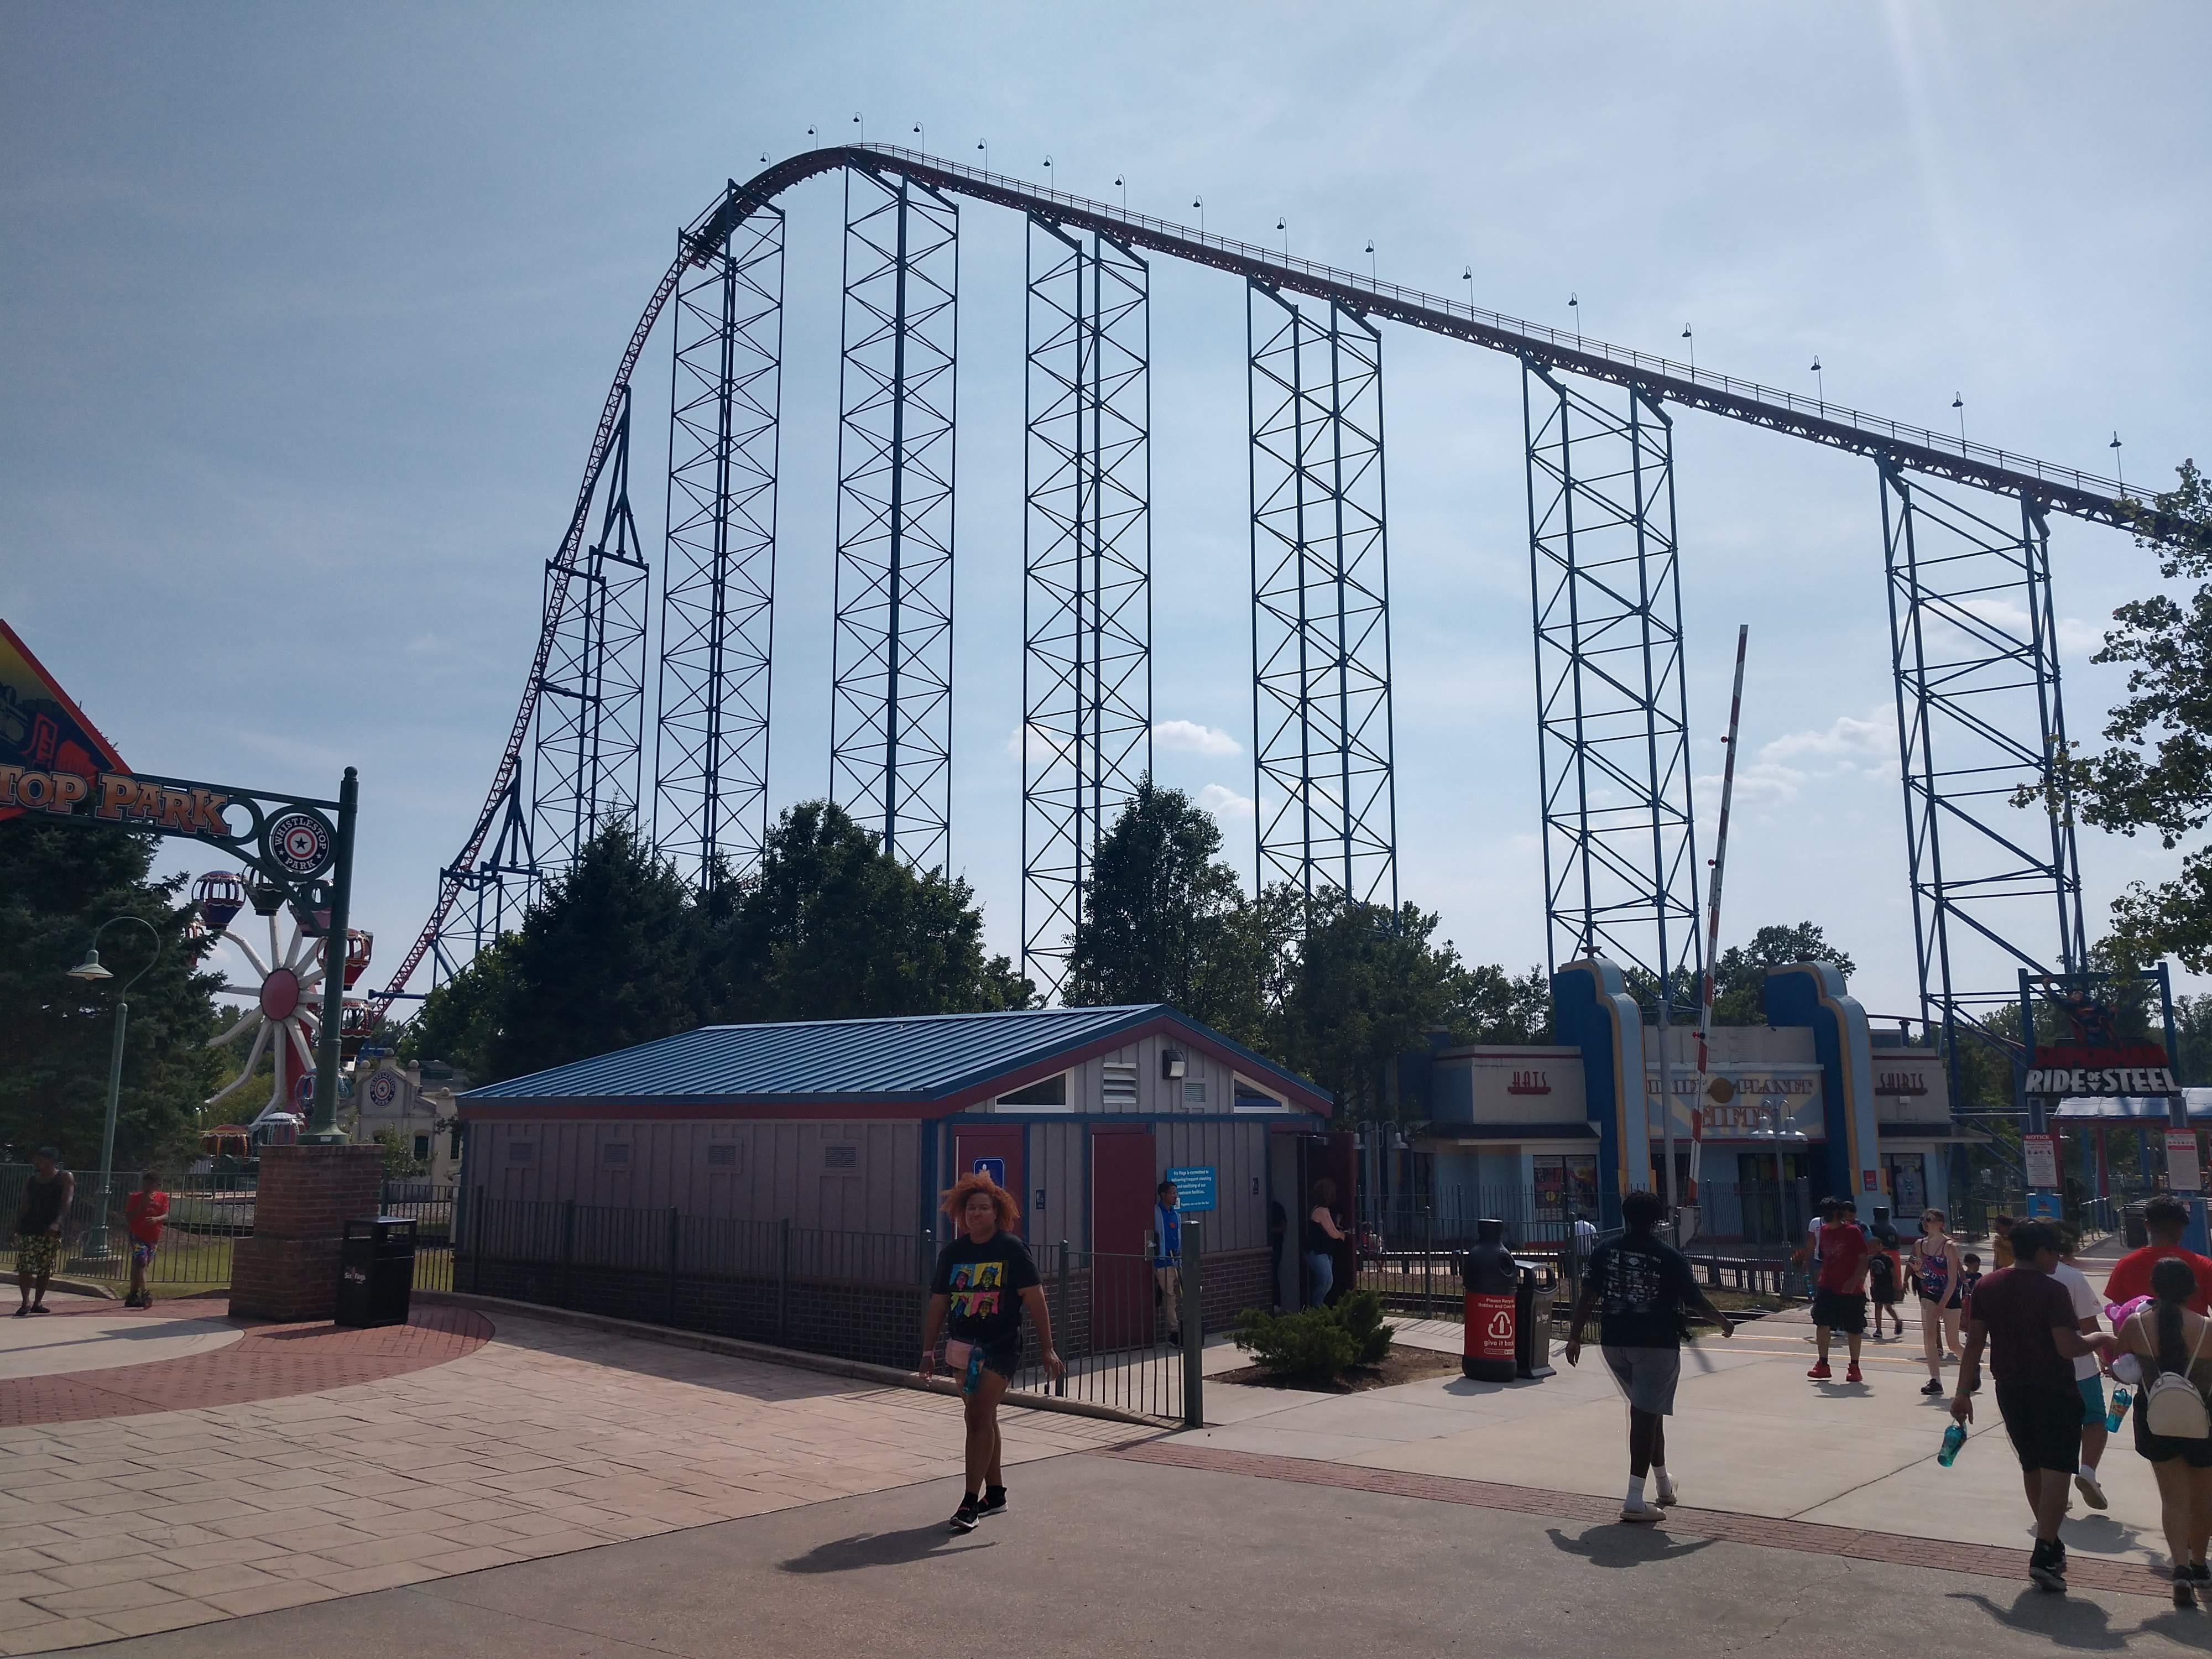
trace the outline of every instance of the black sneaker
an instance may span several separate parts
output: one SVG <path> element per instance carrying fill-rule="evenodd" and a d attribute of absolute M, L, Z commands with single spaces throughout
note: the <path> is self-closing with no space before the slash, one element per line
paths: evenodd
<path fill-rule="evenodd" d="M 1942 1382 L 1939 1379 L 1931 1378 L 1919 1391 L 1923 1395 L 1936 1396 L 1942 1395 L 1945 1391 Z"/>
<path fill-rule="evenodd" d="M 978 1500 L 971 1494 L 964 1495 L 959 1505 L 949 1521 L 950 1529 L 957 1534 L 972 1532 L 979 1523 L 981 1513 Z"/>
<path fill-rule="evenodd" d="M 2039 1540 L 2032 1553 L 2029 1571 L 2030 1579 L 2039 1589 L 2052 1592 L 2063 1592 L 2067 1589 L 2063 1548 L 2050 1541 Z"/>
<path fill-rule="evenodd" d="M 2185 1569 L 2188 1580 L 2199 1589 L 2212 1592 L 2212 1566 L 2202 1561 L 2189 1564 Z"/>
<path fill-rule="evenodd" d="M 1004 1512 L 1007 1506 L 1007 1489 L 1003 1486 L 987 1486 L 984 1494 L 978 1507 L 980 1516 L 987 1518 Z"/>

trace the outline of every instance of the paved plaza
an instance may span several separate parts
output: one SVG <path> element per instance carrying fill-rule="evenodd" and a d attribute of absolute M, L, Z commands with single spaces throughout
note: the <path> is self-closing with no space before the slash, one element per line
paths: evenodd
<path fill-rule="evenodd" d="M 51 1320 L 0 1322 L 0 1654 L 112 1644 L 129 1655 L 313 1656 L 404 1644 L 488 1655 L 816 1651 L 901 1654 L 974 1643 L 982 1594 L 994 1637 L 1046 1655 L 1203 1646 L 1224 1653 L 1334 1653 L 1383 1641 L 1426 1651 L 1480 1641 L 1500 1652 L 1618 1651 L 1624 1616 L 1652 1644 L 1869 1655 L 1927 1641 L 1963 1652 L 2212 1647 L 2212 1617 L 2166 1607 L 2148 1472 L 2123 1443 L 2106 1461 L 2112 1511 L 2069 1518 L 2075 1588 L 2062 1601 L 2025 1584 L 2026 1516 L 2002 1432 L 1989 1424 L 1950 1471 L 1932 1462 L 1943 1413 L 1921 1396 L 1915 1345 L 1871 1345 L 1864 1388 L 1807 1382 L 1807 1329 L 1787 1316 L 1759 1323 L 1688 1364 L 1671 1441 L 1686 1507 L 1650 1531 L 1615 1522 L 1625 1466 L 1620 1404 L 1594 1366 L 1503 1389 L 1447 1376 L 1356 1395 L 1328 1396 L 1210 1383 L 1208 1428 L 1188 1432 L 1021 1408 L 1005 1414 L 1015 1509 L 967 1539 L 946 1533 L 961 1429 L 951 1399 L 494 1308 L 420 1306 L 410 1328 L 377 1333 L 233 1323 L 204 1304 L 132 1312 L 79 1301 Z M 1455 1347 L 1457 1326 L 1411 1324 L 1401 1340 Z"/>

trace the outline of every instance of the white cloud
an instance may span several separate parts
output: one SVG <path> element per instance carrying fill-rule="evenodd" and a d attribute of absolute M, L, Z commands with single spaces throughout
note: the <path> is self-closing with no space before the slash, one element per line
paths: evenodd
<path fill-rule="evenodd" d="M 1214 757 L 1233 757 L 1242 752 L 1241 744 L 1227 732 L 1185 720 L 1155 720 L 1152 732 L 1155 744 L 1164 750 Z"/>
<path fill-rule="evenodd" d="M 1894 740 L 1894 721 L 1886 726 L 1879 717 L 1863 720 L 1841 715 L 1826 729 L 1785 734 L 1762 745 L 1758 753 L 1758 763 L 1780 763 L 1800 758 L 1863 762 L 1879 758 Z"/>
<path fill-rule="evenodd" d="M 1255 802 L 1251 798 L 1239 793 L 1231 787 L 1216 783 L 1209 783 L 1201 789 L 1197 797 L 1197 803 L 1201 808 L 1222 818 L 1249 818 L 1255 812 Z"/>
<path fill-rule="evenodd" d="M 1025 727 L 1018 726 L 1010 732 L 1005 745 L 1005 752 L 1010 759 L 1024 759 L 1024 731 L 1027 732 L 1027 760 L 1040 763 L 1051 761 L 1059 751 L 1050 733 L 1034 723 Z"/>

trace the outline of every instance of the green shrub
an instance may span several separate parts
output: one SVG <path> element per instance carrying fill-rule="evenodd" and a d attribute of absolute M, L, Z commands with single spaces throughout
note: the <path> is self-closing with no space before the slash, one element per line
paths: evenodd
<path fill-rule="evenodd" d="M 1238 1347 L 1250 1353 L 1258 1365 L 1274 1375 L 1314 1382 L 1330 1382 L 1355 1365 L 1373 1365 L 1389 1354 L 1394 1331 L 1383 1323 L 1380 1294 L 1369 1291 L 1357 1292 L 1337 1304 L 1279 1315 L 1255 1307 L 1241 1311 L 1233 1338 Z"/>
<path fill-rule="evenodd" d="M 1357 1364 L 1370 1366 L 1380 1364 L 1389 1353 L 1395 1328 L 1382 1324 L 1383 1309 L 1380 1292 L 1364 1289 L 1347 1297 L 1334 1310 L 1358 1346 Z"/>

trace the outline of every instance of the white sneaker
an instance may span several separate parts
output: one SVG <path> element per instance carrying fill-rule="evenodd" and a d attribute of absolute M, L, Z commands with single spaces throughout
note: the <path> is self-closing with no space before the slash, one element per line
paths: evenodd
<path fill-rule="evenodd" d="M 1660 1508 L 1664 1509 L 1674 1506 L 1679 1501 L 1677 1488 L 1674 1485 L 1669 1483 L 1658 1485 L 1655 1501 Z"/>
<path fill-rule="evenodd" d="M 1632 1502 L 1625 1502 L 1620 1519 L 1626 1523 L 1655 1523 L 1665 1519 L 1663 1510 L 1644 1500 L 1639 1499 Z"/>
<path fill-rule="evenodd" d="M 2075 1486 L 2087 1503 L 2094 1510 L 2102 1510 L 2108 1507 L 2107 1499 L 2094 1471 L 2084 1468 L 2078 1470 L 2075 1477 Z"/>

